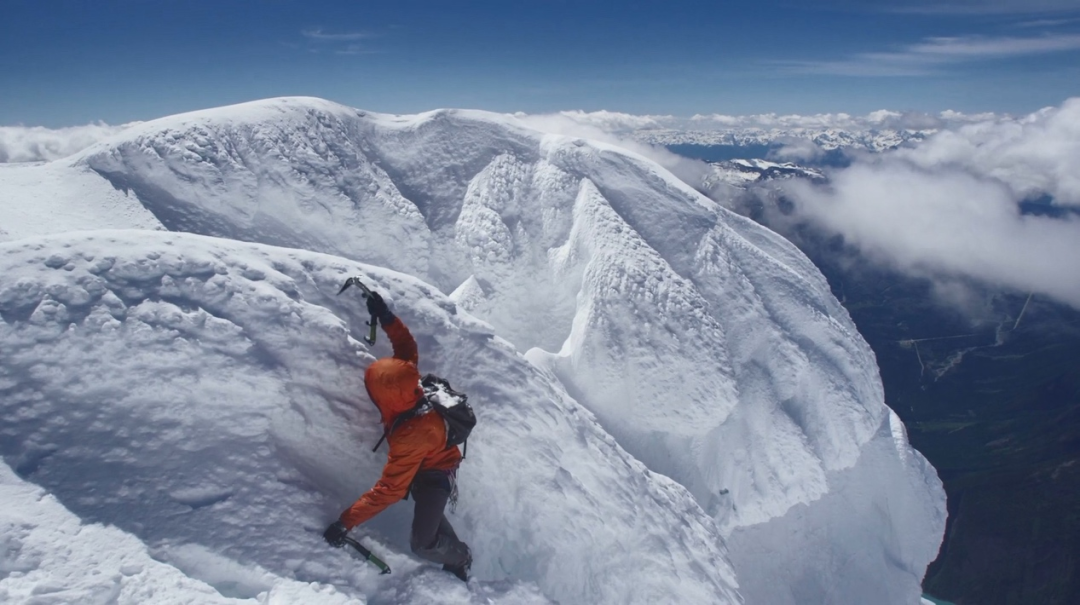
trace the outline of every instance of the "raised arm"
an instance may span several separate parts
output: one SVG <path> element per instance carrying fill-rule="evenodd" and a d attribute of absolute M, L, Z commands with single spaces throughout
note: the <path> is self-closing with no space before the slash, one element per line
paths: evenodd
<path fill-rule="evenodd" d="M 387 334 L 391 342 L 393 349 L 393 357 L 399 359 L 413 363 L 414 365 L 418 363 L 418 350 L 416 342 L 408 329 L 400 319 L 392 316 L 392 322 L 382 324 L 384 330 Z"/>
<path fill-rule="evenodd" d="M 378 293 L 374 292 L 368 297 L 367 306 L 370 314 L 377 319 L 390 339 L 393 349 L 393 357 L 416 364 L 418 363 L 418 351 L 416 342 L 407 328 L 389 309 L 387 304 Z"/>

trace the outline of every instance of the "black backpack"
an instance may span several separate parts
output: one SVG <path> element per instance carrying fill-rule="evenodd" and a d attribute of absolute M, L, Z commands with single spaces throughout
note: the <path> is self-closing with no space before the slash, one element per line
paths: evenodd
<path fill-rule="evenodd" d="M 463 460 L 467 451 L 467 439 L 476 422 L 476 417 L 471 407 L 467 402 L 467 395 L 454 390 L 446 379 L 428 373 L 420 380 L 424 391 L 424 397 L 420 399 L 414 408 L 399 415 L 372 450 L 374 453 L 401 422 L 429 412 L 433 410 L 441 416 L 445 423 L 447 440 L 446 449 L 461 444 Z"/>

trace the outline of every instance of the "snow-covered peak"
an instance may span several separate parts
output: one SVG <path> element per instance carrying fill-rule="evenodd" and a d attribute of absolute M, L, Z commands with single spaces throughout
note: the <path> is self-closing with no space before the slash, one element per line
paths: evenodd
<path fill-rule="evenodd" d="M 664 569 L 696 567 L 677 593 L 684 602 L 722 602 L 733 598 L 722 557 L 724 538 L 739 546 L 729 552 L 742 594 L 752 602 L 810 602 L 816 578 L 827 578 L 831 603 L 863 602 L 886 593 L 892 602 L 910 602 L 941 538 L 944 498 L 932 468 L 894 432 L 895 418 L 884 404 L 874 356 L 810 260 L 778 235 L 724 210 L 654 163 L 612 145 L 532 130 L 511 116 L 468 111 L 439 111 L 417 116 L 386 116 L 311 99 L 277 99 L 158 120 L 130 129 L 64 163 L 73 172 L 94 170 L 167 229 L 322 252 L 398 271 L 434 285 L 406 290 L 392 281 L 379 281 L 401 305 L 418 298 L 444 300 L 434 318 L 414 310 L 412 315 L 444 326 L 451 300 L 491 326 L 508 355 L 527 352 L 514 369 L 466 337 L 445 349 L 430 333 L 420 340 L 454 384 L 519 405 L 530 373 L 540 372 L 543 411 L 521 420 L 531 428 L 568 425 L 570 433 L 545 440 L 493 442 L 487 455 L 504 456 L 503 448 L 521 448 L 545 461 L 556 479 L 524 469 L 523 477 L 484 476 L 507 497 L 483 494 L 505 521 L 502 538 L 472 538 L 488 559 L 476 569 L 482 577 L 532 578 L 547 596 L 572 602 L 623 602 L 630 594 L 656 600 L 662 594 L 646 587 L 592 586 L 591 573 L 621 578 L 638 573 L 617 560 L 601 571 L 542 543 L 516 556 L 499 539 L 530 545 L 538 528 L 520 520 L 525 515 L 590 539 L 613 530 L 621 537 L 599 540 L 640 563 L 657 551 L 672 553 Z M 574 460 L 559 453 L 563 436 L 586 450 L 625 452 L 627 476 L 641 475 L 693 499 L 656 495 L 656 501 L 675 508 L 682 522 L 655 516 L 611 484 L 606 496 L 578 487 L 580 472 L 614 458 Z M 661 523 L 668 534 L 620 543 L 639 523 Z M 894 524 L 883 526 L 875 512 L 900 503 L 905 509 Z M 260 349 L 270 356 L 293 341 L 278 338 Z M 330 382 L 339 380 L 311 362 L 304 366 Z M 579 503 L 576 513 L 558 506 L 560 496 Z M 317 303 L 343 317 L 339 303 Z M 377 462 L 367 461 L 363 477 L 373 476 Z M 631 479 L 633 491 L 653 489 Z M 626 520 L 608 528 L 609 514 Z M 531 490 L 553 490 L 550 500 Z M 563 575 L 575 581 L 556 587 Z"/>

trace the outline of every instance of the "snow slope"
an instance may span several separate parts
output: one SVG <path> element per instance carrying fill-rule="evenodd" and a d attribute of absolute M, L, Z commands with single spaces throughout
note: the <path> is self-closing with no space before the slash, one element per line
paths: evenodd
<path fill-rule="evenodd" d="M 66 171 L 94 170 L 143 206 L 167 229 L 321 251 L 397 270 L 427 280 L 467 311 L 485 320 L 539 370 L 552 400 L 585 406 L 574 418 L 595 419 L 612 446 L 685 487 L 709 517 L 654 544 L 692 544 L 691 535 L 719 546 L 727 537 L 741 592 L 749 603 L 917 602 L 921 575 L 936 553 L 944 525 L 944 496 L 935 473 L 909 445 L 898 420 L 885 405 L 873 355 L 813 264 L 782 238 L 720 208 L 650 161 L 609 145 L 533 131 L 511 117 L 480 112 L 442 111 L 416 116 L 375 115 L 316 99 L 289 98 L 216 109 L 145 122 L 62 162 Z M 504 577 L 534 579 L 551 598 L 584 594 L 582 584 L 559 593 L 550 582 L 581 577 L 577 560 L 552 568 L 563 552 L 540 549 L 522 557 Z M 529 512 L 558 525 L 579 527 L 558 498 Z M 721 580 L 707 573 L 697 582 L 722 600 L 731 598 L 726 573 L 719 564 Z M 449 351 L 434 353 L 444 368 L 459 363 L 461 381 L 491 361 L 470 366 Z M 505 369 L 498 365 L 467 386 L 482 391 L 495 388 Z M 480 577 L 502 577 L 489 557 Z M 546 485 L 566 491 L 569 480 Z M 566 457 L 551 465 L 571 469 Z M 523 505 L 521 495 L 503 505 Z"/>
<path fill-rule="evenodd" d="M 319 254 L 182 234 L 130 231 L 97 231 L 27 239 L 0 245 L 0 265 L 6 278 L 0 293 L 0 357 L 2 453 L 20 475 L 42 486 L 81 519 L 120 528 L 80 527 L 62 510 L 30 532 L 81 536 L 88 530 L 116 536 L 121 567 L 100 590 L 137 594 L 126 570 L 142 566 L 148 581 L 176 583 L 160 589 L 199 600 L 209 584 L 222 596 L 275 600 L 276 591 L 340 592 L 373 603 L 548 602 L 540 593 L 564 603 L 654 603 L 676 595 L 685 602 L 738 602 L 718 529 L 682 487 L 647 470 L 618 446 L 588 413 L 491 330 L 416 278 Z M 407 556 L 407 503 L 363 526 L 395 572 L 387 577 L 322 543 L 321 530 L 377 476 L 385 457 L 368 451 L 378 437 L 378 414 L 363 394 L 362 368 L 389 350 L 381 340 L 372 350 L 348 335 L 363 328 L 362 301 L 334 295 L 340 283 L 353 274 L 385 294 L 416 335 L 422 349 L 421 370 L 439 372 L 468 393 L 480 420 L 460 476 L 462 498 L 454 525 L 476 551 L 474 574 L 485 581 L 467 589 L 451 576 Z M 3 568 L 61 575 L 72 562 L 19 554 Z M 157 558 L 203 582 L 193 582 L 151 560 L 119 529 L 139 537 Z M 28 576 L 0 578 L 0 589 L 16 596 Z M 18 505 L 14 516 L 36 514 L 28 504 Z"/>
<path fill-rule="evenodd" d="M 55 162 L 40 164 L 0 164 L 0 242 L 32 236 L 76 230 L 120 228 L 164 229 L 161 223 L 139 201 L 136 197 L 117 190 L 88 167 L 72 168 L 63 164 Z"/>
<path fill-rule="evenodd" d="M 195 546 L 187 545 L 188 561 L 194 562 L 192 555 L 204 562 L 203 581 L 185 574 L 175 567 L 154 559 L 137 538 L 112 526 L 85 524 L 41 488 L 21 480 L 4 464 L 0 464 L 0 493 L 5 506 L 0 512 L 0 600 L 6 603 L 203 603 L 209 605 L 251 603 L 247 598 L 224 596 L 223 592 L 239 595 L 259 590 L 259 602 L 274 603 L 317 602 L 331 604 L 362 603 L 341 594 L 331 587 L 280 579 L 262 571 L 247 569 L 226 559 L 202 552 Z M 221 565 L 221 569 L 211 572 L 209 565 Z"/>

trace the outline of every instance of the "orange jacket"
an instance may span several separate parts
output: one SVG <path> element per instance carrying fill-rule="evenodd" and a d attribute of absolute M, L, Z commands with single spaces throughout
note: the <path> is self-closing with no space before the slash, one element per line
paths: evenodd
<path fill-rule="evenodd" d="M 380 479 L 349 508 L 341 514 L 340 521 L 349 529 L 370 519 L 392 504 L 404 498 L 416 473 L 423 470 L 451 470 L 457 467 L 462 457 L 457 447 L 446 448 L 446 427 L 438 413 L 429 413 L 401 422 L 387 438 L 389 454 Z M 365 371 L 365 383 L 369 396 L 381 412 L 384 428 L 389 429 L 397 415 L 412 409 L 423 394 L 417 367 L 418 358 L 416 342 L 402 322 L 396 318 L 384 328 L 392 343 L 394 356 L 377 360 Z"/>

